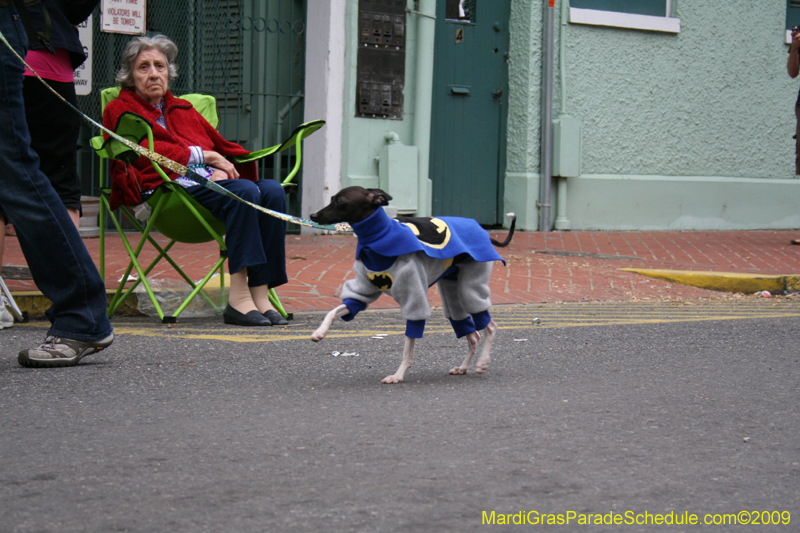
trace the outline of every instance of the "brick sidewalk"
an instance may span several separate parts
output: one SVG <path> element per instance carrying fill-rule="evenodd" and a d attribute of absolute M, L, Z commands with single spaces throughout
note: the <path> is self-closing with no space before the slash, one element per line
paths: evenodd
<path fill-rule="evenodd" d="M 800 237 L 800 231 L 747 231 L 665 232 L 516 232 L 511 246 L 500 250 L 508 265 L 496 264 L 492 284 L 492 300 L 495 305 L 555 302 L 608 301 L 721 297 L 728 294 L 675 284 L 619 270 L 623 268 L 688 270 L 764 274 L 800 274 L 800 246 L 790 245 L 791 239 Z M 288 235 L 287 240 L 287 265 L 290 281 L 277 290 L 287 310 L 297 312 L 329 309 L 341 302 L 336 296 L 343 282 L 350 277 L 355 250 L 355 237 L 339 235 L 307 236 Z M 217 254 L 215 244 L 177 245 L 170 253 L 193 279 L 200 279 Z M 127 265 L 124 249 L 118 236 L 108 235 L 106 285 L 112 289 Z M 25 265 L 17 239 L 6 238 L 5 265 Z M 12 291 L 35 290 L 32 281 L 6 280 Z M 177 275 L 167 267 L 159 266 L 150 276 L 159 279 L 177 279 Z M 85 244 L 99 265 L 99 239 L 86 239 Z M 395 308 L 396 303 L 384 296 L 371 308 Z M 441 304 L 436 289 L 430 291 L 432 306 Z M 146 246 L 143 256 L 151 259 L 156 254 Z M 492 232 L 495 238 L 501 240 L 505 232 Z"/>

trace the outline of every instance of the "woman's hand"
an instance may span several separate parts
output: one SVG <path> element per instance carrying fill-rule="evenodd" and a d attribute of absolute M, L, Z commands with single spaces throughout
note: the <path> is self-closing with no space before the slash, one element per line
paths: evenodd
<path fill-rule="evenodd" d="M 210 178 L 213 181 L 220 181 L 217 175 L 220 171 L 226 174 L 226 177 L 220 179 L 239 179 L 239 174 L 232 162 L 228 160 L 220 154 L 214 151 L 203 151 L 205 162 L 206 165 L 215 169 Z"/>
<path fill-rule="evenodd" d="M 212 169 L 212 174 L 207 178 L 211 181 L 221 181 L 231 179 L 229 175 L 223 171 L 218 169 Z"/>

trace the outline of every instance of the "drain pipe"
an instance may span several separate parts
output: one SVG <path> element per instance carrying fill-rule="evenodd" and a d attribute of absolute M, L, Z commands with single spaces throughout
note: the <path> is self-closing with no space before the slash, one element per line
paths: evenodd
<path fill-rule="evenodd" d="M 418 151 L 418 209 L 416 216 L 431 216 L 432 198 L 431 183 L 429 177 L 429 166 L 433 87 L 433 74 L 436 0 L 420 0 L 418 10 L 414 13 L 417 17 L 417 30 L 416 77 L 413 136 L 414 142 Z"/>
<path fill-rule="evenodd" d="M 553 142 L 552 123 L 554 56 L 553 48 L 554 18 L 554 0 L 545 0 L 546 4 L 545 13 L 545 22 L 543 40 L 544 51 L 543 80 L 542 131 L 540 189 L 540 202 L 536 203 L 539 208 L 539 232 L 551 232 L 551 202 L 552 168 L 552 146 Z"/>
<path fill-rule="evenodd" d="M 561 0 L 561 6 L 560 21 L 561 27 L 559 30 L 559 66 L 560 82 L 561 104 L 561 115 L 567 115 L 567 92 L 566 69 L 566 29 L 568 25 L 569 15 L 569 0 Z"/>

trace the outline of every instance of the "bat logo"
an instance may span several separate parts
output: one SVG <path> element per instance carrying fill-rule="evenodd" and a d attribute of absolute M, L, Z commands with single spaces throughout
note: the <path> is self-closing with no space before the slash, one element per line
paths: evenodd
<path fill-rule="evenodd" d="M 380 273 L 369 273 L 368 276 L 370 283 L 375 286 L 379 290 L 384 292 L 391 290 L 393 283 L 393 278 L 390 273 L 382 272 Z"/>
<path fill-rule="evenodd" d="M 398 217 L 397 220 L 411 229 L 414 234 L 422 244 L 437 249 L 442 249 L 446 247 L 451 237 L 451 231 L 449 227 L 443 220 L 436 218 L 412 217 Z"/>

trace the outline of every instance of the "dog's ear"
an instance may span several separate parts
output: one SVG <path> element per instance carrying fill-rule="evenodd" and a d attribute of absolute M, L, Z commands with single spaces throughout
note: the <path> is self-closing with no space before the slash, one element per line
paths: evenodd
<path fill-rule="evenodd" d="M 384 191 L 380 189 L 368 189 L 368 191 L 372 196 L 371 200 L 374 205 L 381 206 L 388 205 L 389 201 L 393 199 L 389 194 Z"/>

